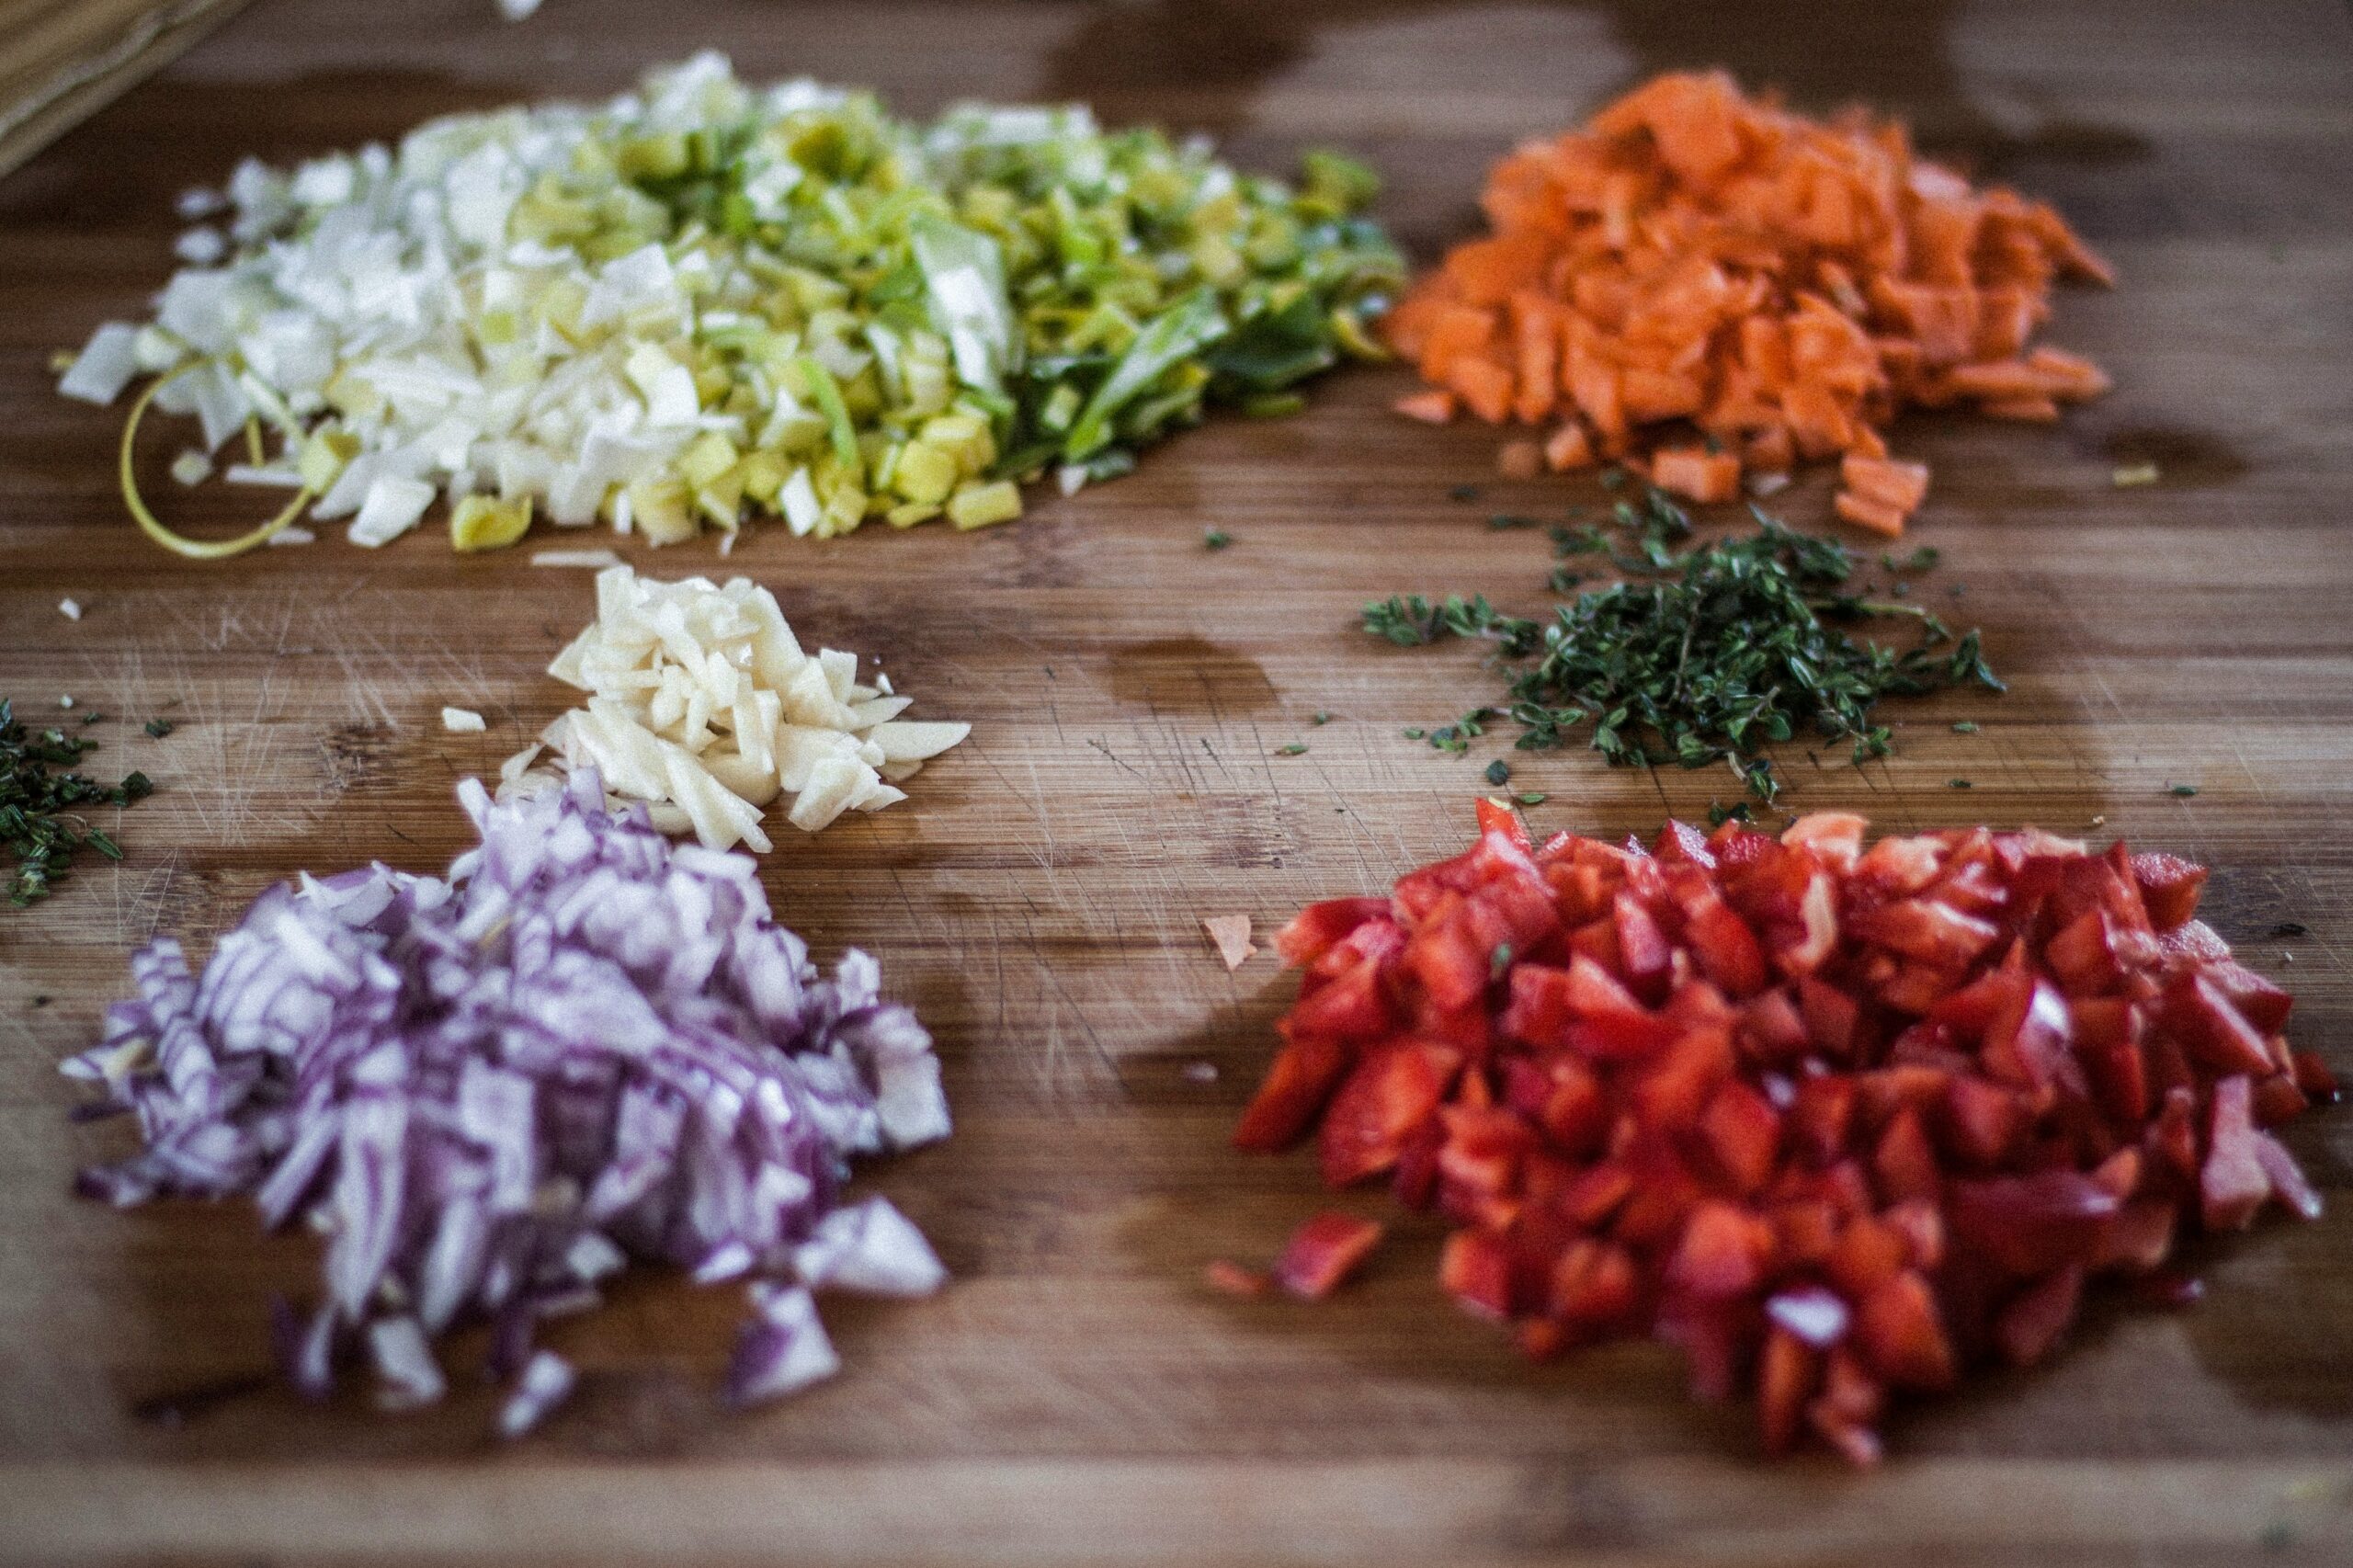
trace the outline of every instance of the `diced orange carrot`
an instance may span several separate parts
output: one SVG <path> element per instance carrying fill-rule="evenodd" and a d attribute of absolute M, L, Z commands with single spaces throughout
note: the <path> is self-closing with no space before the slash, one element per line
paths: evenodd
<path fill-rule="evenodd" d="M 1795 449 L 1787 426 L 1777 423 L 1755 432 L 1745 444 L 1743 454 L 1744 467 L 1756 472 L 1786 472 L 1795 465 L 1796 457 Z"/>
<path fill-rule="evenodd" d="M 1543 450 L 1546 465 L 1554 472 L 1569 472 L 1592 466 L 1597 459 L 1584 426 L 1573 419 L 1564 424 L 1547 439 Z"/>
<path fill-rule="evenodd" d="M 1662 482 L 1712 495 L 1723 493 L 1722 463 L 1692 461 L 1690 425 L 1723 445 L 1735 494 L 1742 469 L 1782 473 L 1800 457 L 1888 464 L 1843 487 L 1841 516 L 1891 532 L 1916 505 L 1910 466 L 1889 460 L 1881 430 L 1904 407 L 1972 403 L 2006 418 L 2052 419 L 2060 403 L 2098 395 L 2109 382 L 2087 359 L 2030 344 L 2059 278 L 2109 281 L 2109 270 L 2048 207 L 1916 157 L 1904 128 L 1854 113 L 1824 124 L 1744 94 L 1727 74 L 1658 75 L 1552 141 L 1526 143 L 1494 165 L 1480 200 L 1491 231 L 1456 248 L 1392 310 L 1383 332 L 1445 397 L 1401 403 L 1415 417 L 1449 417 L 1459 403 L 1487 422 L 1557 423 L 1537 455 L 1557 472 L 1605 460 L 1635 466 L 1658 447 Z"/>
<path fill-rule="evenodd" d="M 1543 449 L 1536 440 L 1516 439 L 1505 443 L 1498 452 L 1498 472 L 1506 479 L 1524 481 L 1539 477 L 1544 471 Z"/>
<path fill-rule="evenodd" d="M 1706 505 L 1735 500 L 1739 493 L 1740 459 L 1729 451 L 1711 452 L 1702 448 L 1661 448 L 1653 453 L 1651 480 L 1660 489 Z"/>
<path fill-rule="evenodd" d="M 1489 424 L 1499 424 L 1510 417 L 1515 389 L 1511 371 L 1496 361 L 1481 357 L 1465 356 L 1454 361 L 1446 377 L 1446 383 L 1455 391 L 1474 415 Z"/>

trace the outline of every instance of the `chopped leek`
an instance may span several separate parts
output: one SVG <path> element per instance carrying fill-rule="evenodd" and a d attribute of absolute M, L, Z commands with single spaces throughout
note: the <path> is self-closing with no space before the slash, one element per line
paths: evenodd
<path fill-rule="evenodd" d="M 1273 413 L 1302 381 L 1347 358 L 1380 356 L 1367 327 L 1402 279 L 1398 255 L 1360 212 L 1378 187 L 1368 169 L 1334 154 L 1310 154 L 1299 187 L 1241 173 L 1155 131 L 1101 131 L 1083 108 L 961 106 L 926 124 L 893 119 L 874 97 L 800 81 L 756 88 L 705 53 L 599 107 L 556 104 L 433 120 L 399 142 L 278 170 L 248 160 L 213 205 L 229 250 L 173 278 L 148 324 L 104 325 L 59 383 L 66 394 L 105 403 L 137 375 L 158 376 L 135 407 L 199 417 L 208 454 L 241 429 L 256 448 L 245 466 L 299 476 L 313 517 L 352 518 L 355 541 L 381 546 L 416 524 L 422 495 L 451 498 L 453 544 L 498 540 L 541 513 L 559 527 L 605 521 L 660 543 L 775 515 L 798 534 L 831 538 L 877 517 L 904 528 L 941 516 L 966 528 L 1019 515 L 1018 484 L 1052 468 L 1065 491 L 1128 471 L 1138 449 L 1220 404 Z"/>

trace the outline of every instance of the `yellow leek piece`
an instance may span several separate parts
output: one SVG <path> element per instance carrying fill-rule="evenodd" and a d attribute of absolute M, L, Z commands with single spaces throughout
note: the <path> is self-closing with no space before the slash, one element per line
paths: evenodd
<path fill-rule="evenodd" d="M 143 500 L 136 482 L 134 463 L 135 438 L 143 414 L 159 391 L 180 375 L 206 362 L 191 361 L 150 382 L 129 409 L 119 449 L 119 475 L 127 508 L 142 530 L 161 546 L 185 558 L 199 560 L 226 559 L 256 548 L 293 523 L 318 494 L 306 486 L 299 491 L 279 513 L 249 533 L 221 540 L 197 540 L 174 532 L 155 517 Z"/>

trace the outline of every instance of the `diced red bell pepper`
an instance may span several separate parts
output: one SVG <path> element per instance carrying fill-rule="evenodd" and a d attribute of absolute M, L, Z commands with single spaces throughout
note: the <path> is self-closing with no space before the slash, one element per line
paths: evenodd
<path fill-rule="evenodd" d="M 1511 1259 L 1501 1239 L 1483 1231 L 1461 1230 L 1450 1234 L 1442 1250 L 1438 1276 L 1443 1289 L 1466 1309 L 1498 1321 L 1510 1316 L 1513 1305 L 1510 1293 Z"/>
<path fill-rule="evenodd" d="M 2161 932 L 2174 931 L 2195 915 L 2208 875 L 2206 869 L 2165 853 L 2134 854 L 2131 858 L 2131 870 L 2154 929 Z"/>
<path fill-rule="evenodd" d="M 1348 1051 L 1336 1040 L 1319 1036 L 1293 1040 L 1279 1051 L 1233 1135 L 1235 1148 L 1269 1153 L 1290 1147 L 1306 1130 L 1337 1085 L 1350 1061 Z"/>
<path fill-rule="evenodd" d="M 1381 1240 L 1384 1229 L 1377 1223 L 1335 1211 L 1322 1212 L 1307 1221 L 1294 1232 L 1272 1270 L 1275 1282 L 1290 1294 L 1311 1300 L 1326 1296 L 1358 1268 Z"/>
<path fill-rule="evenodd" d="M 1392 898 L 1311 905 L 1278 941 L 1303 971 L 1284 1048 L 1235 1136 L 1245 1148 L 1279 1148 L 1318 1121 L 1325 1177 L 1339 1184 L 1392 1170 L 1396 1196 L 1452 1223 L 1440 1267 L 1446 1289 L 1475 1312 L 1506 1321 L 1531 1357 L 1608 1335 L 1649 1332 L 1681 1346 L 1703 1398 L 1752 1388 L 1768 1449 L 1809 1435 L 1860 1464 L 1875 1460 L 1887 1391 L 1944 1389 L 1973 1361 L 2044 1359 L 2074 1317 L 2086 1278 L 2107 1272 L 2162 1280 L 2182 1227 L 2245 1225 L 2270 1200 L 2309 1217 L 2321 1200 L 2272 1129 L 2336 1094 L 2325 1065 L 2286 1046 L 2287 994 L 2238 963 L 2194 913 L 2204 873 L 2172 858 L 2089 848 L 2043 833 L 1961 829 L 1866 844 L 1860 818 L 1804 817 L 1777 840 L 1732 824 L 1708 836 L 1671 823 L 1649 847 L 1562 835 L 1531 852 L 1517 814 L 1490 804 L 1470 853 L 1401 878 Z M 1362 1222 L 1324 1215 L 1286 1253 L 1286 1288 L 1329 1290 L 1370 1244 Z"/>
<path fill-rule="evenodd" d="M 1319 1158 L 1324 1181 L 1334 1187 L 1343 1187 L 1392 1169 L 1415 1130 L 1436 1114 L 1451 1065 L 1450 1052 L 1412 1042 L 1376 1048 L 1363 1055 L 1325 1108 L 1319 1135 Z"/>
<path fill-rule="evenodd" d="M 2018 1367 L 2032 1366 L 2046 1357 L 2075 1316 L 2085 1271 L 2079 1264 L 2062 1267 L 2019 1292 L 2003 1311 L 1995 1327 L 1996 1339 L 2005 1357 Z"/>
<path fill-rule="evenodd" d="M 2232 1076 L 2216 1083 L 2210 1115 L 2208 1150 L 2200 1176 L 2203 1221 L 2210 1232 L 2245 1228 L 2273 1190 L 2256 1142 L 2260 1135 L 2253 1124 L 2250 1085 L 2245 1076 Z"/>
<path fill-rule="evenodd" d="M 1369 920 L 1388 918 L 1392 905 L 1388 898 L 1344 898 L 1308 904 L 1279 931 L 1273 941 L 1282 960 L 1290 967 L 1306 967 Z"/>

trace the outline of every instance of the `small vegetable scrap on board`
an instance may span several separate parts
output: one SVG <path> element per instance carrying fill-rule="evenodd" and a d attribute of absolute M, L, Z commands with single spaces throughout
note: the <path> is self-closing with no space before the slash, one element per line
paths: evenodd
<path fill-rule="evenodd" d="M 1298 187 L 1246 174 L 1152 131 L 1101 131 L 1084 108 L 964 106 L 926 125 L 893 119 L 872 97 L 798 81 L 763 88 L 738 82 L 724 57 L 704 53 L 601 107 L 553 104 L 428 121 L 399 142 L 277 170 L 248 160 L 228 183 L 228 224 L 164 290 L 153 321 L 103 324 L 59 383 L 63 393 L 104 404 L 149 376 L 124 435 L 123 483 L 133 515 L 159 543 L 198 557 L 250 549 L 300 517 L 351 520 L 353 541 L 381 546 L 415 526 L 446 493 L 456 550 L 512 546 L 534 525 L 607 523 L 660 544 L 775 516 L 797 535 L 843 535 L 870 518 L 977 528 L 1020 515 L 1019 483 L 1053 467 L 1065 492 L 1128 471 L 1138 449 L 1223 403 L 1262 414 L 1289 411 L 1297 384 L 1348 356 L 1380 357 L 1367 326 L 1402 281 L 1402 263 L 1360 213 L 1378 187 L 1368 169 L 1336 154 L 1310 153 Z M 250 458 L 227 477 L 297 491 L 280 517 L 241 539 L 203 543 L 174 534 L 147 510 L 131 472 L 137 418 L 149 403 L 201 422 L 199 462 L 243 431 Z"/>
<path fill-rule="evenodd" d="M 1425 646 L 1447 637 L 1495 639 L 1506 661 L 1529 661 L 1506 674 L 1503 691 L 1452 723 L 1422 732 L 1432 746 L 1463 755 L 1487 723 L 1506 716 L 1518 725 L 1519 749 L 1555 748 L 1578 726 L 1593 725 L 1591 745 L 1614 765 L 1697 767 L 1724 760 L 1753 794 L 1772 801 L 1781 784 L 1765 746 L 1803 737 L 1850 742 L 1856 766 L 1892 751 L 1891 731 L 1872 719 L 1878 700 L 1964 685 L 2005 689 L 1984 657 L 1976 631 L 1955 636 L 1938 615 L 1899 600 L 1869 598 L 1848 587 L 1858 558 L 1836 540 L 1797 533 L 1756 511 L 1760 532 L 1676 551 L 1692 530 L 1688 517 L 1655 488 L 1640 504 L 1619 503 L 1612 518 L 1625 537 L 1616 544 L 1601 526 L 1556 527 L 1552 533 L 1559 558 L 1604 557 L 1624 578 L 1557 606 L 1550 622 L 1505 615 L 1485 600 L 1399 596 L 1364 607 L 1362 629 L 1398 646 Z M 1903 651 L 1857 641 L 1842 626 L 1874 618 L 1916 622 L 1918 641 Z M 1488 781 L 1501 787 L 1511 770 L 1499 760 L 1488 767 Z M 1561 592 L 1576 585 L 1563 569 L 1552 580 Z"/>
<path fill-rule="evenodd" d="M 2041 1361 L 2064 1334 L 2095 1277 L 2127 1276 L 2162 1300 L 2193 1293 L 2171 1265 L 2188 1237 L 2245 1228 L 2268 1205 L 2313 1218 L 2321 1200 L 2272 1129 L 2337 1092 L 2324 1064 L 2284 1042 L 2289 994 L 2241 965 L 2196 912 L 2206 872 L 2177 858 L 1983 827 L 1878 840 L 1857 815 L 1807 815 L 1776 839 L 1730 821 L 1710 836 L 1671 822 L 1648 848 L 1561 835 L 1536 847 L 1508 807 L 1483 802 L 1472 848 L 1401 878 L 1392 894 L 1311 904 L 1277 937 L 1278 951 L 1304 973 L 1273 1065 L 1233 1136 L 1243 1150 L 1278 1151 L 1313 1132 L 1324 1177 L 1336 1187 L 1385 1176 L 1403 1203 L 1438 1210 L 1454 1227 L 1439 1265 L 1444 1289 L 1472 1312 L 1507 1324 L 1531 1357 L 1616 1336 L 1654 1335 L 1682 1347 L 1699 1397 L 1753 1393 L 1768 1450 L 1815 1439 L 1859 1464 L 1876 1460 L 1891 1397 L 1949 1390 L 1973 1368 Z M 1281 1271 L 1290 1289 L 1314 1296 L 1352 1267 L 1378 1233 L 1363 1222 L 1324 1215 L 1301 1229 Z M 1256 1277 L 1226 1264 L 1211 1282 L 1245 1293 Z"/>
<path fill-rule="evenodd" d="M 596 619 L 549 666 L 553 676 L 590 694 L 586 705 L 558 716 L 533 744 L 503 765 L 502 798 L 553 781 L 532 765 L 545 748 L 565 770 L 593 769 L 618 802 L 642 801 L 665 832 L 693 832 L 705 848 L 727 849 L 740 841 L 765 854 L 774 846 L 761 827 L 762 809 L 783 793 L 793 796 L 787 820 L 804 832 L 819 832 L 846 811 L 875 812 L 907 798 L 898 786 L 970 734 L 969 723 L 903 720 L 913 699 L 892 693 L 886 676 L 871 687 L 857 682 L 857 655 L 834 649 L 804 653 L 770 591 L 740 577 L 722 586 L 698 577 L 668 584 L 639 576 L 625 564 L 597 574 Z"/>
<path fill-rule="evenodd" d="M 1897 535 L 1927 493 L 1927 468 L 1891 459 L 1881 432 L 1903 407 L 1969 404 L 1997 417 L 2048 422 L 2063 403 L 2097 396 L 2109 382 L 2088 360 L 2029 340 L 2048 317 L 2054 279 L 2112 282 L 2112 274 L 2050 208 L 2001 187 L 1975 188 L 1951 170 L 1915 156 L 1902 125 L 1854 116 L 1825 125 L 1745 96 L 1727 75 L 1669 74 L 1652 80 L 1554 141 L 1529 142 L 1494 167 L 1481 200 L 1494 233 L 1459 246 L 1388 315 L 1385 335 L 1435 388 L 1398 405 L 1412 416 L 1443 422 L 1463 408 L 1490 424 L 1556 422 L 1540 455 L 1555 471 L 1612 461 L 1643 466 L 1658 485 L 1703 503 L 1734 499 L 1743 475 L 1784 475 L 1797 461 L 1841 458 L 1840 517 L 1879 533 Z"/>
<path fill-rule="evenodd" d="M 111 835 L 87 819 L 84 808 L 129 806 L 151 794 L 153 787 L 145 773 L 134 770 L 114 785 L 102 785 L 71 769 L 97 742 L 57 728 L 33 732 L 16 715 L 11 699 L 0 698 L 0 839 L 14 859 L 6 882 L 8 902 L 20 908 L 48 897 L 57 882 L 68 877 L 74 854 L 85 846 L 110 859 L 122 859 L 122 850 Z M 92 711 L 80 720 L 85 728 L 105 716 Z"/>
<path fill-rule="evenodd" d="M 637 810 L 615 816 L 591 771 L 562 791 L 495 805 L 472 779 L 459 792 L 481 840 L 438 880 L 375 867 L 270 889 L 193 973 L 177 941 L 160 937 L 131 960 L 138 996 L 108 1009 L 103 1040 L 65 1065 L 137 1119 L 143 1152 L 81 1175 L 85 1194 L 121 1206 L 163 1195 L 250 1196 L 272 1228 L 301 1216 L 326 1235 L 323 1299 L 306 1317 L 278 1304 L 278 1356 L 297 1390 L 324 1398 L 347 1353 L 365 1354 L 388 1407 L 433 1403 L 448 1382 L 432 1342 L 471 1321 L 490 1324 L 492 1370 L 511 1391 L 498 1426 L 509 1437 L 536 1423 L 574 1381 L 563 1358 L 532 1345 L 540 1322 L 597 1304 L 601 1283 L 634 1256 L 690 1269 L 699 1284 L 749 1278 L 756 1314 L 742 1333 L 726 1391 L 737 1403 L 781 1395 L 828 1375 L 839 1365 L 809 1292 L 830 1287 L 890 1295 L 927 1295 L 945 1273 L 920 1233 L 882 1198 L 841 1205 L 847 1160 L 943 1138 L 949 1119 L 929 1038 L 907 1008 L 881 1000 L 877 965 L 857 950 L 821 978 L 800 937 L 774 923 L 750 858 L 673 846 Z"/>

